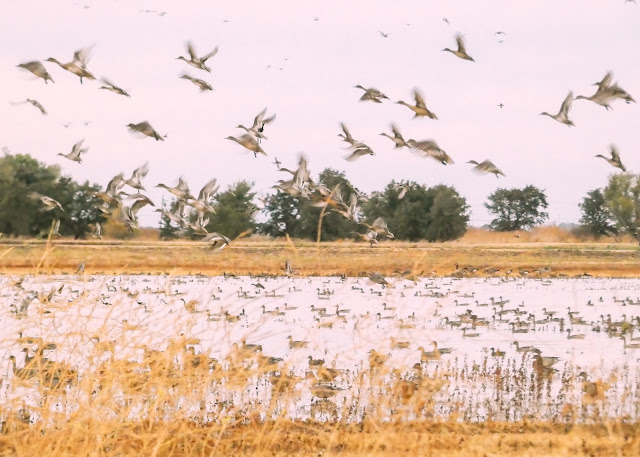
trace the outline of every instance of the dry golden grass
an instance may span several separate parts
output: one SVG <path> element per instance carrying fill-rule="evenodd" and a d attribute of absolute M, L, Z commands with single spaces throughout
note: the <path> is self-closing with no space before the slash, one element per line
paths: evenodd
<path fill-rule="evenodd" d="M 10 423 L 11 430 L 0 437 L 0 456 L 7 456 L 157 456 L 235 456 L 240 455 L 263 456 L 293 455 L 310 456 L 386 456 L 409 455 L 414 456 L 445 455 L 454 457 L 491 456 L 585 456 L 612 457 L 640 455 L 640 429 L 637 424 L 624 424 L 618 423 L 593 426 L 516 423 L 471 424 L 420 422 L 397 424 L 361 424 L 336 427 L 320 423 L 279 421 L 260 424 L 198 426 L 186 421 L 176 421 L 164 424 L 141 421 L 98 421 L 87 419 L 82 421 L 74 420 L 44 433 L 38 428 L 19 422 Z"/>
<path fill-rule="evenodd" d="M 197 242 L 91 241 L 75 242 L 64 240 L 53 241 L 48 247 L 42 241 L 4 241 L 0 246 L 0 271 L 8 274 L 39 273 L 73 274 L 81 262 L 86 262 L 86 273 L 155 273 L 219 275 L 225 273 L 240 275 L 251 274 L 281 274 L 285 260 L 289 259 L 299 275 L 362 275 L 376 270 L 390 277 L 398 271 L 412 270 L 420 275 L 448 275 L 455 272 L 455 264 L 477 268 L 475 275 L 482 276 L 488 267 L 502 270 L 496 275 L 503 275 L 509 268 L 514 276 L 523 268 L 531 273 L 538 268 L 551 267 L 543 276 L 576 275 L 587 273 L 594 276 L 627 277 L 640 275 L 639 249 L 636 243 L 610 242 L 587 243 L 535 241 L 552 229 L 527 234 L 529 241 L 515 243 L 512 235 L 507 243 L 500 238 L 509 235 L 471 231 L 461 240 L 448 243 L 405 242 L 389 241 L 372 248 L 367 244 L 349 241 L 324 243 L 296 240 L 243 239 L 236 241 L 221 252 L 211 252 L 206 244 Z"/>
<path fill-rule="evenodd" d="M 146 349 L 141 360 L 121 359 L 113 346 L 124 342 L 96 342 L 95 349 L 84 354 L 91 369 L 78 371 L 61 362 L 54 368 L 45 368 L 45 361 L 34 360 L 3 380 L 5 395 L 1 411 L 0 456 L 132 456 L 303 455 L 344 456 L 367 455 L 382 456 L 415 455 L 482 456 L 636 456 L 640 454 L 640 424 L 621 420 L 600 420 L 599 412 L 608 408 L 605 396 L 583 400 L 597 407 L 585 416 L 587 408 L 559 402 L 551 420 L 469 422 L 463 419 L 472 409 L 483 406 L 453 405 L 450 417 L 438 419 L 434 409 L 434 399 L 449 382 L 440 377 L 416 376 L 391 379 L 385 366 L 361 372 L 353 378 L 358 393 L 339 403 L 314 397 L 308 417 L 298 420 L 287 417 L 292 406 L 294 410 L 321 371 L 303 376 L 288 375 L 286 367 L 269 365 L 256 354 L 233 352 L 224 360 L 216 361 L 188 349 L 198 341 L 186 336 L 177 340 L 170 340 L 165 351 L 159 352 Z M 499 379 L 499 372 L 485 373 L 487 383 L 495 385 L 497 399 L 526 383 L 526 375 L 520 379 Z M 544 415 L 550 395 L 539 392 L 517 392 L 523 396 L 542 394 L 538 410 Z M 448 373 L 449 379 L 464 377 L 463 370 Z M 520 408 L 510 400 L 505 409 Z M 366 412 L 353 413 L 367 403 Z"/>

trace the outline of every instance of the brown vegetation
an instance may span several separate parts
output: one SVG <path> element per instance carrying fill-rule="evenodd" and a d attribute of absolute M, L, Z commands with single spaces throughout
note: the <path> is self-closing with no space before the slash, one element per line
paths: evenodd
<path fill-rule="evenodd" d="M 176 242 L 132 241 L 94 241 L 74 242 L 63 240 L 53 241 L 45 250 L 46 242 L 5 239 L 0 245 L 0 271 L 8 274 L 39 273 L 73 274 L 81 262 L 86 262 L 86 273 L 153 273 L 219 275 L 225 273 L 240 275 L 249 274 L 281 274 L 285 262 L 288 258 L 299 275 L 340 275 L 357 276 L 376 270 L 389 277 L 400 271 L 412 270 L 419 275 L 449 275 L 455 273 L 455 263 L 461 268 L 470 266 L 478 270 L 474 275 L 483 276 L 488 268 L 500 269 L 495 275 L 502 276 L 509 269 L 516 276 L 523 269 L 535 276 L 535 270 L 545 268 L 544 277 L 574 276 L 586 273 L 595 276 L 628 277 L 640 274 L 640 258 L 637 244 L 620 242 L 576 243 L 571 237 L 565 242 L 549 241 L 558 239 L 558 230 L 566 237 L 568 232 L 553 228 L 546 228 L 520 235 L 520 240 L 511 234 L 471 230 L 461 240 L 447 243 L 416 243 L 388 241 L 372 248 L 368 244 L 349 241 L 325 243 L 296 240 L 291 241 L 256 238 L 237 240 L 220 252 L 212 252 L 205 243 L 184 241 Z"/>

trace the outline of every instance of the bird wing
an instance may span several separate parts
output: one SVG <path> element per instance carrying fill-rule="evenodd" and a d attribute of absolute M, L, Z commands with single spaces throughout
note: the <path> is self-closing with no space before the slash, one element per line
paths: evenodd
<path fill-rule="evenodd" d="M 80 150 L 84 141 L 84 139 L 80 140 L 80 141 L 73 145 L 71 153 L 74 154 L 78 154 L 79 156 Z"/>
<path fill-rule="evenodd" d="M 118 87 L 106 78 L 102 76 L 101 81 L 104 83 L 113 88 L 117 88 Z"/>
<path fill-rule="evenodd" d="M 400 132 L 399 133 L 398 127 L 394 124 L 392 122 L 391 127 L 391 129 L 393 133 L 395 138 L 399 139 L 404 141 L 404 139 Z"/>
<path fill-rule="evenodd" d="M 463 37 L 460 33 L 456 37 L 457 47 L 458 45 L 458 51 L 466 54 L 466 51 L 464 42 Z"/>
<path fill-rule="evenodd" d="M 608 72 L 603 78 L 598 85 L 599 85 L 599 89 L 597 90 L 604 90 L 610 86 L 612 82 L 613 78 L 613 74 L 612 72 Z"/>
<path fill-rule="evenodd" d="M 191 60 L 195 61 L 197 60 L 197 56 L 192 42 L 190 41 L 189 40 L 186 44 L 188 53 L 189 53 Z"/>
<path fill-rule="evenodd" d="M 147 162 L 133 171 L 133 175 L 132 177 L 137 179 L 138 181 L 142 178 L 146 177 L 149 171 L 149 163 L 147 160 Z"/>
<path fill-rule="evenodd" d="M 204 185 L 200 191 L 198 199 L 201 202 L 209 203 L 208 202 L 212 194 L 216 188 L 217 180 L 218 179 L 214 178 Z"/>
<path fill-rule="evenodd" d="M 415 150 L 419 150 L 425 152 L 430 153 L 434 151 L 440 151 L 439 146 L 432 140 L 424 140 L 422 141 L 412 141 L 410 147 Z"/>
<path fill-rule="evenodd" d="M 92 50 L 93 45 L 86 48 L 83 48 L 76 51 L 73 56 L 73 62 L 85 69 L 90 59 L 90 54 Z"/>
<path fill-rule="evenodd" d="M 344 133 L 346 138 L 344 139 L 349 140 L 353 140 L 353 138 L 350 133 L 347 127 L 344 123 L 340 123 L 340 125 Z"/>
<path fill-rule="evenodd" d="M 573 99 L 573 93 L 571 90 L 563 102 L 561 106 L 560 112 L 566 117 L 568 116 L 569 111 L 570 111 Z"/>
<path fill-rule="evenodd" d="M 27 99 L 27 101 L 40 110 L 42 114 L 47 114 L 46 110 L 45 109 L 42 104 L 40 104 L 37 100 L 31 99 Z"/>
<path fill-rule="evenodd" d="M 262 127 L 266 126 L 265 125 L 270 123 L 275 120 L 276 116 L 276 114 L 273 114 L 271 117 L 267 118 L 262 121 Z"/>
<path fill-rule="evenodd" d="M 450 156 L 444 151 L 440 149 L 437 151 L 429 152 L 429 155 L 440 162 L 444 164 L 453 164 L 454 162 Z"/>
<path fill-rule="evenodd" d="M 216 55 L 218 51 L 218 46 L 216 46 L 211 52 L 201 57 L 200 59 L 202 63 L 206 62 L 206 60 Z"/>
<path fill-rule="evenodd" d="M 416 104 L 416 106 L 422 108 L 426 109 L 426 105 L 423 94 L 422 94 L 420 90 L 416 88 L 415 90 L 414 88 L 414 96 Z"/>
<path fill-rule="evenodd" d="M 149 204 L 153 205 L 153 203 L 147 198 L 143 198 L 145 199 L 136 200 L 131 207 L 131 214 L 135 216 L 140 209 L 145 206 Z"/>
<path fill-rule="evenodd" d="M 351 193 L 349 199 L 349 209 L 353 211 L 354 210 L 356 209 L 358 203 L 358 199 L 356 194 L 355 193 Z"/>
<path fill-rule="evenodd" d="M 621 162 L 619 152 L 616 146 L 615 145 L 611 145 L 611 154 L 612 160 L 613 160 L 619 163 Z"/>
<path fill-rule="evenodd" d="M 107 185 L 106 192 L 108 194 L 115 196 L 119 189 L 124 185 L 123 180 L 123 174 L 121 173 L 112 178 Z"/>
<path fill-rule="evenodd" d="M 183 178 L 184 177 L 179 177 L 179 179 L 178 183 L 176 187 L 180 189 L 188 192 L 189 188 L 188 189 L 188 185 L 186 182 Z"/>
<path fill-rule="evenodd" d="M 257 129 L 261 124 L 267 109 L 266 106 L 262 111 L 255 116 L 253 123 L 252 129 Z"/>
<path fill-rule="evenodd" d="M 479 174 L 484 174 L 490 171 L 491 168 L 495 168 L 495 167 L 492 162 L 488 160 L 485 160 L 473 167 L 473 171 Z"/>

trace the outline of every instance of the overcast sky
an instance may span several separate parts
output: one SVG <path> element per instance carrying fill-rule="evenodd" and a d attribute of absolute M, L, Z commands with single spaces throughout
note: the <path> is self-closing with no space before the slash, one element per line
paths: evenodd
<path fill-rule="evenodd" d="M 442 183 L 454 186 L 471 204 L 473 226 L 488 223 L 490 218 L 482 205 L 496 188 L 535 185 L 547 191 L 551 222 L 577 222 L 580 216 L 578 204 L 589 189 L 604 186 L 614 169 L 595 154 L 607 154 L 609 143 L 618 144 L 624 165 L 631 171 L 640 171 L 640 106 L 616 100 L 611 111 L 586 100 L 576 100 L 569 115 L 577 127 L 570 128 L 538 113 L 556 113 L 570 89 L 577 95 L 593 95 L 596 83 L 610 70 L 628 93 L 640 99 L 640 6 L 623 0 L 449 1 L 393 1 L 357 0 L 214 2 L 208 0 L 174 1 L 0 1 L 0 41 L 4 44 L 0 60 L 0 143 L 14 153 L 28 153 L 48 164 L 59 164 L 66 175 L 104 185 L 119 172 L 128 173 L 149 159 L 151 170 L 144 183 L 158 204 L 164 192 L 155 183 L 174 185 L 182 175 L 195 193 L 213 176 L 224 186 L 242 179 L 253 181 L 262 196 L 282 175 L 272 163 L 275 157 L 292 169 L 300 152 L 306 153 L 313 176 L 328 166 L 344 171 L 353 184 L 365 193 L 381 189 L 391 180 L 414 180 L 429 186 Z M 100 89 L 99 81 L 84 82 L 52 63 L 45 63 L 56 84 L 48 83 L 15 66 L 20 63 L 54 57 L 63 62 L 71 61 L 74 50 L 95 44 L 88 68 L 97 77 L 105 76 L 131 93 L 131 99 Z M 406 138 L 433 139 L 456 161 L 451 167 L 413 155 L 407 149 L 395 150 L 390 140 L 378 135 L 395 121 Z M 248 125 L 264 106 L 278 117 L 266 130 L 263 146 L 269 157 L 257 157 L 224 137 L 241 135 L 238 124 Z M 358 102 L 362 92 L 353 85 L 374 86 L 392 99 L 411 102 L 412 87 L 419 87 L 438 120 L 415 118 L 409 108 L 391 103 Z M 369 144 L 377 154 L 349 163 L 338 136 L 340 121 L 347 123 L 354 137 Z M 186 40 L 192 40 L 201 56 L 219 45 L 219 53 L 208 61 L 212 73 L 196 69 L 175 58 L 186 53 Z M 124 125 L 147 120 L 161 133 L 169 135 L 164 143 L 132 136 Z M 506 174 L 506 178 L 474 175 L 466 161 L 490 159 Z M 83 137 L 90 150 L 81 166 L 55 154 L 70 152 L 72 145 Z M 441 49 L 454 46 L 456 32 L 464 34 L 468 52 L 477 62 L 464 61 Z M 212 83 L 215 92 L 200 93 L 196 86 L 178 77 L 184 72 Z M 145 207 L 139 214 L 141 225 L 157 225 L 157 214 Z M 39 100 L 50 113 L 46 116 L 30 105 L 10 105 L 28 98 Z"/>

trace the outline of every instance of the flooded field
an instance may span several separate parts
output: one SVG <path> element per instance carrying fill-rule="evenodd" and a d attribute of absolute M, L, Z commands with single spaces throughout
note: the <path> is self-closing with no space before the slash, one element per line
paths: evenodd
<path fill-rule="evenodd" d="M 90 404 L 104 387 L 99 380 L 109 372 L 109 407 L 100 410 L 107 417 L 126 405 L 133 417 L 172 417 L 179 412 L 199 422 L 217 421 L 231 413 L 301 419 L 360 421 L 371 414 L 391 418 L 454 418 L 467 421 L 502 420 L 591 420 L 592 416 L 638 420 L 640 410 L 640 279 L 586 279 L 422 278 L 415 281 L 389 279 L 387 286 L 365 278 L 323 277 L 121 276 L 28 276 L 0 281 L 2 386 L 0 396 L 5 411 L 29 412 L 29 421 L 37 423 L 43 403 L 56 414 L 70 414 L 82 404 Z M 158 385 L 157 367 L 166 383 Z M 187 389 L 177 381 L 194 380 Z M 154 399 L 164 398 L 160 407 Z"/>

